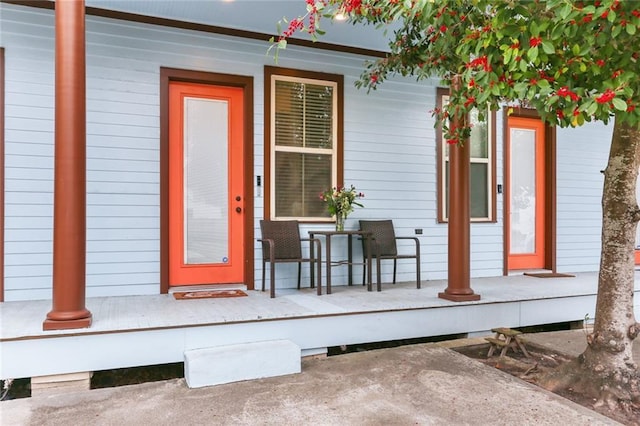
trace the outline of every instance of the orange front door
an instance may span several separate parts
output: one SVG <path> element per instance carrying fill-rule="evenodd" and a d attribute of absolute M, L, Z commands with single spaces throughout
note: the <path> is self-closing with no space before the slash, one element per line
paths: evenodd
<path fill-rule="evenodd" d="M 520 117 L 509 117 L 506 144 L 507 159 L 506 170 L 506 208 L 507 256 L 508 270 L 529 269 L 540 269 L 545 267 L 545 154 L 544 124 L 540 120 Z"/>
<path fill-rule="evenodd" d="M 242 283 L 244 279 L 243 274 L 244 209 L 243 130 L 243 92 L 241 88 L 190 83 L 170 82 L 169 92 L 169 286 L 207 284 Z"/>

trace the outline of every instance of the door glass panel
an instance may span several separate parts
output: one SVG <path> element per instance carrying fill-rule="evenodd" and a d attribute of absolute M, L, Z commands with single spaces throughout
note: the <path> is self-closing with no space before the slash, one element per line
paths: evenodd
<path fill-rule="evenodd" d="M 535 196 L 536 192 L 535 166 L 536 162 L 535 153 L 535 146 L 536 136 L 534 130 L 512 128 L 510 132 L 511 147 L 510 162 L 510 254 L 535 253 L 536 200 Z"/>
<path fill-rule="evenodd" d="M 183 211 L 184 217 L 184 264 L 228 263 L 228 185 L 227 181 L 228 171 L 228 105 L 227 101 L 193 98 L 185 98 L 184 111 L 184 189 Z"/>

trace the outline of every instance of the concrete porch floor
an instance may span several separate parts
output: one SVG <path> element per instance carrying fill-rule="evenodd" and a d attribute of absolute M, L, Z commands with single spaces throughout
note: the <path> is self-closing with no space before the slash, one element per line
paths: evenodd
<path fill-rule="evenodd" d="M 91 328 L 43 332 L 42 323 L 51 306 L 51 300 L 1 303 L 0 308 L 1 329 L 0 334 L 0 378 L 21 378 L 102 370 L 183 361 L 185 351 L 200 348 L 285 339 L 293 342 L 301 348 L 303 356 L 325 353 L 327 347 L 362 343 L 466 333 L 473 335 L 488 334 L 492 327 L 521 327 L 594 318 L 597 277 L 595 273 L 578 273 L 568 278 L 538 278 L 520 275 L 472 279 L 471 287 L 482 299 L 471 302 L 450 302 L 436 296 L 447 287 L 444 280 L 422 281 L 422 289 L 415 289 L 415 282 L 383 284 L 383 292 L 369 292 L 362 286 L 335 286 L 331 295 L 316 296 L 314 289 L 279 290 L 276 299 L 270 299 L 267 292 L 247 291 L 248 297 L 214 299 L 176 300 L 171 294 L 162 295 L 87 298 L 87 307 L 94 317 Z M 640 282 L 636 279 L 635 315 L 640 315 Z"/>

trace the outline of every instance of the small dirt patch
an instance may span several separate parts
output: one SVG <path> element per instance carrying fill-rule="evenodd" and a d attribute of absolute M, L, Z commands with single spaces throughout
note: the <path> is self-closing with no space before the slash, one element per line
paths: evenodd
<path fill-rule="evenodd" d="M 546 372 L 572 360 L 571 356 L 540 346 L 529 343 L 526 344 L 526 349 L 530 355 L 529 359 L 519 352 L 510 351 L 503 357 L 494 354 L 491 358 L 487 358 L 490 344 L 475 345 L 453 348 L 457 352 L 512 375 L 530 383 L 537 385 L 537 378 Z M 594 408 L 595 399 L 571 390 L 556 393 L 561 396 L 628 426 L 640 426 L 640 407 L 634 406 L 630 407 L 626 410 L 611 410 L 606 406 Z"/>

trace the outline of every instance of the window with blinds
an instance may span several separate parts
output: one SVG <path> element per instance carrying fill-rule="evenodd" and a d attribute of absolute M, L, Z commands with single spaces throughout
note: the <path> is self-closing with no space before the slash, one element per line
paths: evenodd
<path fill-rule="evenodd" d="M 323 190 L 337 185 L 337 110 L 337 82 L 281 75 L 271 75 L 271 103 L 270 179 L 270 207 L 271 217 L 278 219 L 328 220 L 329 216 L 319 195 Z"/>
<path fill-rule="evenodd" d="M 495 119 L 495 112 L 484 112 L 485 121 L 479 120 L 478 110 L 473 109 L 468 118 L 471 128 L 471 133 L 469 141 L 470 147 L 470 215 L 472 221 L 494 221 L 495 201 L 493 190 L 494 185 L 493 181 L 495 174 L 495 138 L 493 134 L 493 123 Z M 441 129 L 437 133 L 439 172 L 440 170 L 438 193 L 439 207 L 438 218 L 439 222 L 446 222 L 448 218 L 449 192 L 449 146 L 442 136 Z M 442 108 L 448 101 L 447 89 L 438 89 L 437 108 Z"/>

